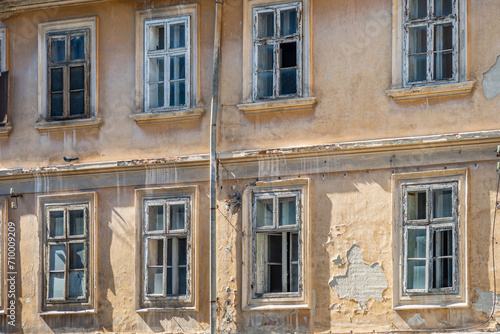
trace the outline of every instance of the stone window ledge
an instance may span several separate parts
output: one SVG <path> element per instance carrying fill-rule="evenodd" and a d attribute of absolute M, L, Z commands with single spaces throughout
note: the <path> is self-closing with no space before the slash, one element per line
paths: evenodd
<path fill-rule="evenodd" d="M 41 316 L 56 316 L 67 315 L 86 314 L 97 314 L 96 310 L 92 308 L 92 309 L 72 310 L 60 310 L 46 311 L 42 311 L 38 313 Z"/>
<path fill-rule="evenodd" d="M 34 127 L 41 133 L 56 132 L 60 132 L 68 130 L 79 130 L 98 129 L 103 119 L 99 118 L 93 117 L 92 118 L 76 119 L 71 120 L 51 121 L 44 121 L 35 123 Z"/>
<path fill-rule="evenodd" d="M 304 97 L 302 98 L 298 98 L 279 100 L 263 101 L 249 103 L 239 104 L 237 106 L 239 110 L 248 115 L 274 112 L 297 111 L 312 111 L 316 102 L 316 97 Z"/>
<path fill-rule="evenodd" d="M 200 108 L 196 109 L 190 109 L 179 111 L 166 112 L 148 113 L 138 113 L 128 116 L 135 120 L 139 125 L 143 124 L 147 124 L 161 122 L 185 121 L 192 120 L 196 120 L 201 118 L 201 116 L 204 112 L 204 108 Z"/>
<path fill-rule="evenodd" d="M 426 98 L 450 96 L 461 95 L 466 95 L 471 93 L 474 87 L 475 81 L 466 81 L 464 82 L 445 84 L 421 86 L 405 88 L 397 88 L 386 90 L 386 94 L 391 97 L 396 101 L 403 101 L 421 99 Z"/>
<path fill-rule="evenodd" d="M 4 126 L 0 127 L 0 139 L 3 138 L 8 138 L 12 129 L 12 126 L 8 124 L 7 124 Z"/>

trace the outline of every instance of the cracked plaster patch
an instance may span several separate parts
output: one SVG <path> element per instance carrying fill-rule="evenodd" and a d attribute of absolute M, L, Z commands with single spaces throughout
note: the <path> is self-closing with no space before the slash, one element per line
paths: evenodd
<path fill-rule="evenodd" d="M 332 289 L 337 292 L 339 298 L 344 298 L 357 301 L 364 310 L 367 310 L 366 303 L 370 298 L 379 301 L 383 301 L 382 292 L 388 287 L 386 278 L 380 265 L 376 262 L 371 266 L 363 262 L 363 257 L 359 247 L 355 243 L 347 253 L 348 265 L 346 275 L 333 277 L 329 284 Z"/>
<path fill-rule="evenodd" d="M 491 313 L 493 304 L 493 292 L 489 291 L 485 292 L 477 288 L 475 290 L 476 294 L 477 292 L 478 298 L 477 302 L 473 302 L 472 304 L 476 311 L 482 312 L 488 315 Z M 500 295 L 497 295 L 496 300 L 495 307 L 496 311 L 500 309 Z"/>
<path fill-rule="evenodd" d="M 411 326 L 419 326 L 425 323 L 425 319 L 423 319 L 419 313 L 417 313 L 412 317 L 408 319 L 408 324 Z"/>
<path fill-rule="evenodd" d="M 484 96 L 488 99 L 492 99 L 500 94 L 500 55 L 496 62 L 484 75 L 483 82 L 482 81 L 483 92 Z"/>

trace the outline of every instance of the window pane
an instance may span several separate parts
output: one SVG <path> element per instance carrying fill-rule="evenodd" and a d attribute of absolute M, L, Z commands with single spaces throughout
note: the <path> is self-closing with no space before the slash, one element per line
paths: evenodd
<path fill-rule="evenodd" d="M 51 59 L 49 59 L 53 62 L 64 61 L 65 59 L 65 39 L 52 39 L 51 42 Z"/>
<path fill-rule="evenodd" d="M 51 75 L 51 82 L 50 80 L 51 86 L 51 92 L 62 92 L 63 90 L 63 69 L 61 68 L 50 69 Z"/>
<path fill-rule="evenodd" d="M 266 12 L 264 13 L 259 13 L 258 16 L 258 22 L 257 37 L 260 38 L 270 37 L 274 36 L 274 12 Z"/>
<path fill-rule="evenodd" d="M 443 25 L 436 25 L 435 28 L 435 48 L 434 46 L 435 51 L 447 50 L 451 50 L 453 47 L 453 28 L 452 24 L 445 24 Z"/>
<path fill-rule="evenodd" d="M 184 79 L 185 77 L 185 56 L 183 55 L 181 56 L 175 56 L 170 58 L 170 80 L 175 80 Z"/>
<path fill-rule="evenodd" d="M 407 219 L 410 220 L 422 219 L 426 219 L 427 204 L 426 195 L 426 191 L 409 191 L 407 194 Z"/>
<path fill-rule="evenodd" d="M 163 57 L 161 58 L 150 58 L 149 61 L 149 82 L 163 82 L 164 80 L 164 59 Z"/>
<path fill-rule="evenodd" d="M 149 231 L 163 231 L 164 228 L 163 223 L 164 219 L 163 218 L 163 212 L 164 210 L 162 205 L 156 205 L 154 206 L 148 206 L 148 216 L 149 220 L 148 223 L 149 227 Z"/>
<path fill-rule="evenodd" d="M 71 67 L 70 70 L 70 90 L 83 90 L 85 87 L 85 75 L 84 66 L 80 66 L 76 67 Z"/>
<path fill-rule="evenodd" d="M 170 208 L 170 229 L 173 230 L 177 230 L 181 229 L 181 230 L 185 228 L 185 208 L 184 204 L 179 204 L 181 205 L 171 205 Z"/>
<path fill-rule="evenodd" d="M 290 288 L 290 292 L 297 292 L 298 290 L 298 264 L 291 264 L 290 281 L 289 280 Z"/>
<path fill-rule="evenodd" d="M 408 261 L 407 283 L 407 289 L 425 289 L 425 261 L 421 260 L 415 261 Z"/>
<path fill-rule="evenodd" d="M 148 50 L 151 51 L 158 50 L 162 50 L 166 47 L 164 47 L 165 43 L 165 29 L 163 25 L 159 25 L 157 26 L 151 26 L 149 27 L 148 46 Z"/>
<path fill-rule="evenodd" d="M 59 117 L 63 115 L 63 97 L 62 93 L 58 93 L 56 94 L 51 94 L 51 107 L 50 116 L 53 117 Z"/>
<path fill-rule="evenodd" d="M 57 245 L 55 246 L 50 246 L 50 252 L 49 269 L 50 271 L 54 271 L 65 270 L 65 246 L 63 245 Z"/>
<path fill-rule="evenodd" d="M 148 265 L 152 266 L 157 265 L 163 266 L 163 246 L 164 242 L 163 239 L 148 239 Z"/>
<path fill-rule="evenodd" d="M 258 69 L 259 71 L 272 70 L 273 70 L 273 45 L 260 45 L 256 48 L 258 48 L 258 57 L 257 61 Z"/>
<path fill-rule="evenodd" d="M 282 284 L 282 266 L 280 265 L 269 265 L 269 292 L 282 292 L 283 289 Z"/>
<path fill-rule="evenodd" d="M 268 262 L 271 263 L 282 263 L 282 235 L 269 235 L 268 238 Z"/>
<path fill-rule="evenodd" d="M 69 274 L 69 298 L 75 298 L 82 297 L 84 296 L 85 282 L 85 276 L 84 271 L 70 271 Z"/>
<path fill-rule="evenodd" d="M 84 230 L 85 226 L 84 217 L 84 211 L 83 209 L 81 210 L 70 210 L 69 213 L 69 221 L 70 235 L 83 235 L 85 234 Z"/>
<path fill-rule="evenodd" d="M 185 95 L 186 94 L 185 89 L 185 81 L 179 81 L 177 82 L 171 82 L 170 85 L 170 106 L 177 106 L 184 105 L 186 104 Z"/>
<path fill-rule="evenodd" d="M 266 97 L 271 97 L 273 94 L 273 73 L 271 72 L 260 72 L 262 73 L 258 73 L 257 78 L 257 88 L 258 92 L 257 93 L 259 98 Z"/>
<path fill-rule="evenodd" d="M 297 65 L 297 51 L 296 42 L 292 42 L 290 43 L 281 43 L 280 46 L 280 68 L 285 68 L 296 67 Z"/>
<path fill-rule="evenodd" d="M 438 289 L 440 288 L 453 287 L 452 271 L 453 267 L 451 258 L 446 258 L 442 259 L 435 259 L 433 262 L 433 288 Z"/>
<path fill-rule="evenodd" d="M 433 247 L 433 257 L 448 256 L 453 256 L 453 245 L 452 230 L 434 230 L 434 234 L 433 239 L 434 242 Z"/>
<path fill-rule="evenodd" d="M 182 23 L 178 24 L 170 25 L 170 49 L 185 47 L 186 44 L 185 39 L 185 23 Z"/>
<path fill-rule="evenodd" d="M 186 265 L 187 263 L 187 242 L 186 238 L 179 238 L 178 241 L 178 265 L 181 266 Z"/>
<path fill-rule="evenodd" d="M 187 279 L 186 278 L 186 267 L 180 267 L 179 269 L 178 267 L 179 283 L 179 289 L 178 293 L 179 295 L 183 295 L 186 294 Z"/>
<path fill-rule="evenodd" d="M 64 236 L 64 212 L 62 211 L 50 211 L 49 215 L 50 225 L 50 237 L 57 237 Z"/>
<path fill-rule="evenodd" d="M 273 199 L 257 199 L 256 201 L 257 205 L 256 212 L 256 223 L 257 227 L 268 226 L 273 226 Z"/>
<path fill-rule="evenodd" d="M 172 239 L 167 239 L 167 266 L 172 266 Z"/>
<path fill-rule="evenodd" d="M 297 31 L 297 13 L 296 9 L 287 9 L 289 10 L 284 10 L 280 12 L 281 28 L 281 36 L 291 35 L 296 33 Z"/>
<path fill-rule="evenodd" d="M 64 279 L 64 273 L 50 273 L 49 276 L 49 298 L 64 298 L 64 284 L 65 280 Z"/>
<path fill-rule="evenodd" d="M 164 84 L 162 83 L 160 84 L 150 84 L 149 87 L 149 106 L 150 108 L 154 108 L 163 107 L 164 105 Z"/>
<path fill-rule="evenodd" d="M 296 200 L 295 196 L 290 198 L 280 198 L 279 201 L 279 224 L 280 226 L 285 225 L 294 225 L 297 223 L 296 216 Z"/>
<path fill-rule="evenodd" d="M 290 245 L 291 251 L 291 261 L 298 261 L 298 234 L 296 233 L 292 233 L 291 236 L 291 247 Z"/>
<path fill-rule="evenodd" d="M 435 0 L 434 5 L 435 16 L 439 17 L 440 16 L 444 16 L 452 14 L 453 10 L 452 0 Z"/>
<path fill-rule="evenodd" d="M 427 17 L 427 0 L 409 0 L 409 18 L 412 19 L 416 19 L 423 18 Z"/>
<path fill-rule="evenodd" d="M 82 243 L 73 243 L 69 245 L 69 269 L 84 269 L 85 267 L 85 259 L 84 244 Z"/>
<path fill-rule="evenodd" d="M 163 294 L 163 268 L 148 268 L 148 294 L 159 294 L 159 295 Z"/>
<path fill-rule="evenodd" d="M 427 30 L 426 26 L 420 26 L 416 27 L 409 28 L 408 39 L 409 37 L 409 54 L 426 53 L 427 51 Z"/>
<path fill-rule="evenodd" d="M 281 95 L 294 94 L 297 92 L 297 71 L 295 68 L 291 68 L 293 69 L 280 70 L 280 90 L 279 94 Z"/>
<path fill-rule="evenodd" d="M 453 78 L 453 56 L 452 52 L 446 52 L 440 53 L 435 54 L 435 75 L 434 80 L 440 80 L 449 79 Z"/>
<path fill-rule="evenodd" d="M 172 288 L 172 268 L 167 268 L 167 276 L 166 280 L 167 286 L 167 290 L 166 294 L 168 295 L 172 295 L 173 293 Z"/>
<path fill-rule="evenodd" d="M 451 217 L 453 216 L 452 209 L 452 188 L 448 189 L 440 189 L 434 190 L 433 195 L 433 203 L 434 207 L 433 214 L 434 218 L 438 218 Z"/>
<path fill-rule="evenodd" d="M 85 112 L 85 105 L 84 103 L 85 95 L 83 91 L 79 92 L 71 92 L 70 95 L 70 115 L 83 115 Z"/>
<path fill-rule="evenodd" d="M 81 35 L 79 36 L 75 36 L 71 37 L 70 46 L 70 48 L 71 60 L 84 59 L 85 57 L 85 51 L 84 53 L 85 48 L 84 41 L 84 37 L 85 36 Z"/>
<path fill-rule="evenodd" d="M 426 259 L 426 229 L 408 229 L 408 233 L 407 256 L 409 258 L 421 258 Z"/>

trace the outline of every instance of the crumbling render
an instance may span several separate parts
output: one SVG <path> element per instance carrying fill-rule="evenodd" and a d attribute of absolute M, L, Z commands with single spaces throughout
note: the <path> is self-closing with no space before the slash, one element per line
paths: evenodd
<path fill-rule="evenodd" d="M 492 99 L 500 94 L 500 65 L 499 56 L 496 62 L 484 75 L 483 81 L 482 83 L 484 96 L 488 99 Z"/>
<path fill-rule="evenodd" d="M 487 315 L 491 313 L 493 305 L 493 292 L 489 291 L 485 292 L 477 288 L 475 290 L 476 294 L 477 292 L 478 298 L 477 302 L 473 302 L 472 304 L 474 307 L 476 311 L 483 312 Z M 500 310 L 500 295 L 497 295 L 496 298 L 495 309 L 496 311 Z"/>
<path fill-rule="evenodd" d="M 348 265 L 346 275 L 334 277 L 329 284 L 331 288 L 337 292 L 339 298 L 351 299 L 357 301 L 364 310 L 367 310 L 366 302 L 371 299 L 378 301 L 383 301 L 382 292 L 388 287 L 386 278 L 379 264 L 375 263 L 371 266 L 363 262 L 363 257 L 360 249 L 355 243 L 347 253 Z"/>

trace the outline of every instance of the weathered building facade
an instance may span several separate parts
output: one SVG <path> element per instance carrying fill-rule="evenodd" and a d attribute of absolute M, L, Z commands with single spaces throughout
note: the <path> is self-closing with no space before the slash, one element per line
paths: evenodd
<path fill-rule="evenodd" d="M 497 146 L 500 142 L 500 48 L 499 1 L 461 0 L 200 0 L 12 0 L 0 2 L 0 130 L 1 260 L 0 319 L 3 332 L 48 333 L 191 333 L 217 332 L 222 333 L 378 333 L 405 331 L 496 330 L 500 325 L 496 270 L 498 263 L 495 226 L 498 202 Z M 217 230 L 211 241 L 211 222 Z"/>

